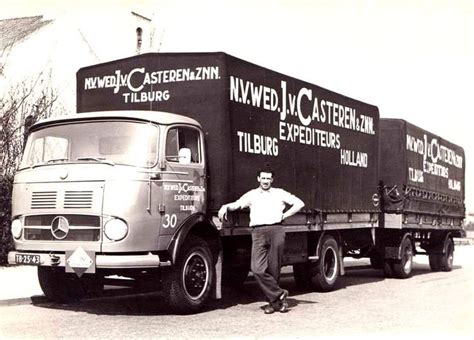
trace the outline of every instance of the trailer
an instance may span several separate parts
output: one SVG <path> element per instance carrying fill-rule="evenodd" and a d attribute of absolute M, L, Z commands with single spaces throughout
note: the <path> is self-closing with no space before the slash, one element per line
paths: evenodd
<path fill-rule="evenodd" d="M 453 265 L 454 237 L 465 237 L 465 232 L 462 227 L 465 216 L 465 156 L 462 148 L 447 141 L 442 138 L 405 121 L 394 119 L 382 119 L 380 126 L 380 156 L 381 224 L 378 233 L 386 250 L 378 248 L 371 260 L 381 266 L 380 253 L 385 253 L 385 259 L 392 257 L 396 259 L 403 258 L 400 263 L 389 261 L 384 264 L 387 276 L 396 270 L 398 276 L 405 277 L 411 275 L 410 252 L 428 255 L 431 269 L 435 271 L 441 270 L 450 271 Z M 392 236 L 394 233 L 400 236 L 405 246 L 400 249 Z M 415 245 L 419 245 L 421 250 L 417 251 Z"/>
<path fill-rule="evenodd" d="M 257 171 L 270 168 L 275 172 L 275 184 L 304 200 L 305 208 L 284 222 L 286 237 L 283 265 L 292 265 L 296 283 L 302 288 L 323 291 L 335 290 L 339 275 L 344 275 L 343 257 L 369 257 L 376 268 L 384 269 L 385 275 L 403 278 L 411 276 L 413 256 L 421 246 L 429 256 L 432 270 L 452 269 L 453 238 L 463 235 L 464 201 L 464 155 L 462 149 L 429 134 L 421 136 L 415 127 L 403 121 L 380 119 L 377 107 L 250 63 L 224 53 L 150 53 L 79 69 L 77 76 L 77 115 L 43 120 L 32 127 L 14 186 L 12 231 L 16 249 L 8 255 L 10 263 L 38 265 L 38 276 L 45 295 L 54 300 L 63 300 L 99 290 L 109 275 L 122 275 L 133 283 L 161 288 L 171 309 L 180 313 L 197 312 L 212 297 L 221 298 L 221 284 L 241 286 L 249 273 L 251 240 L 248 211 L 233 212 L 225 222 L 217 218 L 218 209 L 256 186 Z M 419 163 L 420 149 L 428 150 L 428 142 L 432 151 Z M 419 192 L 429 192 L 428 198 L 419 197 Z"/>

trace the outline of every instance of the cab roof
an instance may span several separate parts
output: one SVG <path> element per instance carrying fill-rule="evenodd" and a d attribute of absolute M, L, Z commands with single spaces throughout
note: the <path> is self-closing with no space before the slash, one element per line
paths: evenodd
<path fill-rule="evenodd" d="M 186 116 L 160 111 L 147 111 L 130 110 L 126 111 L 114 111 L 94 112 L 70 114 L 68 115 L 54 117 L 41 120 L 33 125 L 32 129 L 42 128 L 45 125 L 49 125 L 57 123 L 65 123 L 81 121 L 85 120 L 89 121 L 98 120 L 112 120 L 116 119 L 123 120 L 131 120 L 154 123 L 162 125 L 168 125 L 177 123 L 198 126 L 198 127 L 202 126 L 195 120 Z"/>

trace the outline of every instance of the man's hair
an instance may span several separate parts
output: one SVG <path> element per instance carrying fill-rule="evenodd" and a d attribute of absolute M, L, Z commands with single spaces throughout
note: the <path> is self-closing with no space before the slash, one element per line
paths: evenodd
<path fill-rule="evenodd" d="M 259 169 L 257 174 L 259 178 L 262 172 L 266 173 L 270 173 L 272 176 L 273 179 L 274 175 L 275 175 L 273 170 L 269 168 L 263 168 Z"/>

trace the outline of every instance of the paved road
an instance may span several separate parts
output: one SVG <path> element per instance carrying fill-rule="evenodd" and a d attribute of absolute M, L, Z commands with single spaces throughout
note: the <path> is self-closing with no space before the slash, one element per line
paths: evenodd
<path fill-rule="evenodd" d="M 296 289 L 287 267 L 281 284 L 290 291 L 290 313 L 283 314 L 264 315 L 261 309 L 263 305 L 256 283 L 250 279 L 239 292 L 225 291 L 225 299 L 213 302 L 203 313 L 187 316 L 169 315 L 159 294 L 154 294 L 94 299 L 68 305 L 49 303 L 41 296 L 21 297 L 21 287 L 27 287 L 34 294 L 40 294 L 33 271 L 20 268 L 12 275 L 0 269 L 2 292 L 0 296 L 0 338 L 20 337 L 33 338 L 157 338 L 249 338 L 278 337 L 282 338 L 334 336 L 353 337 L 369 337 L 409 335 L 410 337 L 445 336 L 451 338 L 472 338 L 474 331 L 474 246 L 459 246 L 455 253 L 455 269 L 449 273 L 434 273 L 429 270 L 426 256 L 415 257 L 414 276 L 408 280 L 384 279 L 380 272 L 366 268 L 348 271 L 346 276 L 340 279 L 338 290 L 328 293 L 308 293 Z M 8 282 L 8 275 L 23 282 Z M 11 297 L 7 299 L 5 290 L 12 290 Z"/>

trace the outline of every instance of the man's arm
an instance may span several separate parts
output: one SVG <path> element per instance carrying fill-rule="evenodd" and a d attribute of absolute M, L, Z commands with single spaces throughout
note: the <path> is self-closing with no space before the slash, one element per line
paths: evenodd
<path fill-rule="evenodd" d="M 294 215 L 302 209 L 305 205 L 303 201 L 297 197 L 293 195 L 289 194 L 292 196 L 291 199 L 286 202 L 292 206 L 287 210 L 287 211 L 283 213 L 282 220 Z"/>
<path fill-rule="evenodd" d="M 239 201 L 235 201 L 227 204 L 224 204 L 220 209 L 218 213 L 218 216 L 221 221 L 228 218 L 226 217 L 228 211 L 233 211 L 241 209 L 241 205 L 240 205 Z"/>

